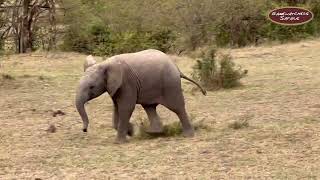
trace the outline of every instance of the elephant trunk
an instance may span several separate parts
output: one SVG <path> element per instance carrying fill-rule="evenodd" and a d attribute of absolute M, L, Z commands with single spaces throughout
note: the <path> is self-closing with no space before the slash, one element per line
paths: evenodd
<path fill-rule="evenodd" d="M 82 96 L 77 95 L 76 102 L 76 106 L 77 110 L 79 113 L 82 119 L 83 123 L 83 132 L 87 132 L 87 130 L 89 122 L 87 114 L 84 106 L 86 102 L 86 99 L 81 97 Z"/>

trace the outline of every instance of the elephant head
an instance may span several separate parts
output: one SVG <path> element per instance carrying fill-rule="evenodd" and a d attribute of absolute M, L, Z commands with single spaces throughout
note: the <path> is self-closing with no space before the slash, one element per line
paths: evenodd
<path fill-rule="evenodd" d="M 99 96 L 107 91 L 111 97 L 112 97 L 121 86 L 122 82 L 122 73 L 123 75 L 121 63 L 112 59 L 107 60 L 107 61 L 97 64 L 92 65 L 86 69 L 84 76 L 80 80 L 79 86 L 77 90 L 75 103 L 77 110 L 82 118 L 83 124 L 83 131 L 86 132 L 88 127 L 89 122 L 87 114 L 85 108 L 85 103 Z"/>

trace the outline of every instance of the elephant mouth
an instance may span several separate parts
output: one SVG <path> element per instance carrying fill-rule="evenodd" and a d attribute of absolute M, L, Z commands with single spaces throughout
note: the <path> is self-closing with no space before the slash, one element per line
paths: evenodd
<path fill-rule="evenodd" d="M 95 98 L 97 96 L 95 94 L 90 92 L 89 94 L 88 92 L 88 98 L 86 102 L 87 102 Z"/>

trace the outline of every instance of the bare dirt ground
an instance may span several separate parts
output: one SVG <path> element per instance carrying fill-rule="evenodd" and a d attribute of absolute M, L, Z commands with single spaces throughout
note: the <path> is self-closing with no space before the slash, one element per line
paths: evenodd
<path fill-rule="evenodd" d="M 113 143 L 116 133 L 111 127 L 112 102 L 107 95 L 103 95 L 89 103 L 87 109 L 91 123 L 87 135 L 81 131 L 82 125 L 80 118 L 74 107 L 75 88 L 82 73 L 82 66 L 85 56 L 73 53 L 42 54 L 36 53 L 25 55 L 16 55 L 1 57 L 0 102 L 0 179 L 107 179 L 151 179 L 263 179 L 320 179 L 320 39 L 269 47 L 259 47 L 228 50 L 236 62 L 249 71 L 248 77 L 242 80 L 244 86 L 236 89 L 210 92 L 205 97 L 198 91 L 193 90 L 193 85 L 182 79 L 188 112 L 194 121 L 203 121 L 210 129 L 202 129 L 196 132 L 196 136 L 190 139 L 179 137 L 167 137 L 152 139 L 131 138 L 129 143 L 117 146 Z M 185 57 L 174 57 L 181 70 L 190 76 L 192 66 L 195 60 Z M 161 106 L 158 110 L 162 119 L 166 123 L 178 121 L 176 116 Z M 147 116 L 138 105 L 131 121 L 135 124 Z M 249 126 L 241 129 L 231 129 L 230 124 L 244 119 L 249 122 Z M 51 124 L 57 128 L 55 134 L 47 131 Z M 64 114 L 52 114 L 60 109 Z"/>

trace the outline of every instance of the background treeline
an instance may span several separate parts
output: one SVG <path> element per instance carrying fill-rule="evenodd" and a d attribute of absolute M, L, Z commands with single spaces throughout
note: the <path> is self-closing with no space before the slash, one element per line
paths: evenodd
<path fill-rule="evenodd" d="M 33 29 L 32 46 L 33 50 L 44 48 L 49 49 L 56 48 L 69 51 L 75 51 L 99 55 L 109 55 L 140 50 L 148 48 L 155 48 L 167 52 L 180 53 L 184 51 L 192 51 L 204 46 L 239 47 L 250 45 L 256 45 L 268 41 L 277 41 L 281 42 L 294 41 L 320 34 L 320 0 L 128 0 L 124 1 L 114 0 L 62 0 L 60 1 L 53 1 L 56 5 L 54 24 L 47 21 L 37 21 Z M 283 6 L 300 6 L 311 10 L 314 14 L 314 20 L 304 25 L 296 26 L 283 26 L 275 24 L 266 19 L 266 14 L 272 9 Z M 47 46 L 44 39 L 50 37 L 46 33 L 54 33 L 55 46 Z M 6 23 L 2 10 L 1 23 Z M 45 31 L 47 28 L 52 31 Z"/>

